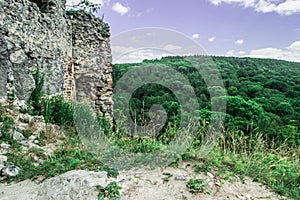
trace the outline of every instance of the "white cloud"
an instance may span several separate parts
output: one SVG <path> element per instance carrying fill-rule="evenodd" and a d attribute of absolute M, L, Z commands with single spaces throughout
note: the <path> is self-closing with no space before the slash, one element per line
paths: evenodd
<path fill-rule="evenodd" d="M 224 55 L 229 56 L 242 56 L 246 54 L 246 52 L 244 51 L 239 51 L 231 50 L 229 51 Z"/>
<path fill-rule="evenodd" d="M 252 0 L 209 0 L 212 4 L 216 5 L 220 5 L 222 3 L 228 3 L 228 4 L 232 3 L 236 3 L 241 4 L 241 3 L 250 4 L 254 4 L 252 3 L 256 1 Z"/>
<path fill-rule="evenodd" d="M 291 44 L 288 48 L 289 50 L 294 51 L 300 51 L 300 41 L 295 41 L 295 42 Z"/>
<path fill-rule="evenodd" d="M 236 4 L 243 7 L 247 8 L 252 7 L 255 11 L 265 13 L 274 12 L 278 13 L 282 15 L 291 15 L 296 13 L 300 13 L 300 1 L 298 0 L 280 0 L 282 1 L 276 0 L 209 0 L 212 4 L 217 5 L 219 5 L 223 3 L 232 4 Z"/>
<path fill-rule="evenodd" d="M 240 39 L 238 40 L 236 40 L 235 43 L 236 44 L 240 45 L 244 43 L 244 40 Z"/>
<path fill-rule="evenodd" d="M 140 11 L 134 14 L 130 14 L 129 16 L 134 17 L 139 17 L 144 16 L 150 13 L 154 10 L 153 8 L 149 8 L 143 11 Z"/>
<path fill-rule="evenodd" d="M 111 46 L 113 58 L 113 63 L 136 63 L 141 62 L 146 59 L 160 59 L 163 57 L 177 55 L 171 52 L 174 51 L 177 51 L 182 49 L 182 47 L 176 45 L 168 44 L 162 49 L 158 49 L 154 48 L 152 49 L 144 48 L 146 49 L 140 48 L 136 48 L 128 46 L 117 46 L 113 45 Z"/>
<path fill-rule="evenodd" d="M 182 49 L 182 47 L 180 46 L 169 44 L 167 45 L 165 45 L 163 49 L 167 51 L 177 51 Z"/>
<path fill-rule="evenodd" d="M 256 57 L 273 58 L 280 58 L 284 53 L 285 52 L 281 49 L 273 48 L 264 48 L 262 49 L 253 50 L 250 52 L 250 56 Z"/>
<path fill-rule="evenodd" d="M 163 57 L 170 56 L 174 56 L 174 54 L 170 53 L 167 52 L 163 50 L 153 49 L 134 49 L 131 47 L 126 47 L 117 46 L 113 47 L 112 48 L 113 51 L 120 50 L 120 51 L 124 50 L 122 54 L 117 57 L 114 57 L 113 62 L 114 63 L 137 63 L 141 62 L 146 59 L 160 59 Z"/>
<path fill-rule="evenodd" d="M 250 51 L 249 55 L 246 56 L 253 57 L 268 58 L 272 58 L 286 60 L 291 61 L 300 62 L 300 41 L 296 41 L 293 43 L 288 47 L 283 49 L 273 48 L 266 48 L 254 50 Z"/>
<path fill-rule="evenodd" d="M 112 8 L 112 10 L 122 15 L 123 15 L 129 12 L 130 8 L 130 7 L 123 6 L 121 3 L 118 2 L 114 4 Z"/>
<path fill-rule="evenodd" d="M 135 48 L 131 47 L 119 46 L 115 46 L 113 45 L 111 46 L 112 52 L 114 55 L 118 55 L 129 52 L 135 50 Z"/>
<path fill-rule="evenodd" d="M 216 39 L 216 37 L 212 37 L 207 40 L 210 42 L 214 42 Z"/>
<path fill-rule="evenodd" d="M 197 33 L 196 33 L 192 35 L 192 38 L 197 39 L 201 36 Z"/>

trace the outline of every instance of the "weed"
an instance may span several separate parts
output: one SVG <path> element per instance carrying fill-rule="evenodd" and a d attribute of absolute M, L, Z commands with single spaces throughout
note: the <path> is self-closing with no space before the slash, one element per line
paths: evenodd
<path fill-rule="evenodd" d="M 28 154 L 33 154 L 42 159 L 47 159 L 47 155 L 46 157 L 44 150 L 41 148 L 35 147 L 31 147 L 33 148 L 28 149 Z"/>
<path fill-rule="evenodd" d="M 196 173 L 203 172 L 206 174 L 212 170 L 212 166 L 205 164 L 196 164 L 195 166 L 194 164 L 194 169 Z"/>
<path fill-rule="evenodd" d="M 44 107 L 45 107 L 43 115 L 48 119 L 48 121 L 54 124 L 56 124 L 60 126 L 73 126 L 74 128 L 73 111 L 72 104 L 71 102 L 67 102 L 65 101 L 63 96 L 61 95 L 59 96 L 55 96 L 51 98 L 46 100 L 44 103 Z"/>
<path fill-rule="evenodd" d="M 164 148 L 165 146 L 161 142 L 151 138 L 130 137 L 124 137 L 119 140 L 114 141 L 114 145 L 115 144 L 123 149 L 124 149 L 129 152 L 138 153 L 147 153 L 156 151 Z"/>
<path fill-rule="evenodd" d="M 193 178 L 188 181 L 187 185 L 186 185 L 190 192 L 193 193 L 203 193 L 205 192 L 207 194 L 211 194 L 211 191 L 207 188 L 208 184 L 207 181 L 206 181 L 202 179 L 197 179 Z"/>
<path fill-rule="evenodd" d="M 33 132 L 30 130 L 26 130 L 22 131 L 23 136 L 28 139 L 32 134 L 33 136 Z"/>
<path fill-rule="evenodd" d="M 110 183 L 105 187 L 98 185 L 100 186 L 97 186 L 98 191 L 99 189 L 98 200 L 104 200 L 104 198 L 109 198 L 111 200 L 116 200 L 120 199 L 120 194 L 119 190 L 122 189 L 120 186 L 118 186 L 116 182 L 111 182 L 113 183 Z"/>
<path fill-rule="evenodd" d="M 162 174 L 166 177 L 162 178 L 164 184 L 165 183 L 169 182 L 170 179 L 173 175 L 169 173 L 164 173 Z"/>
<path fill-rule="evenodd" d="M 15 124 L 14 120 L 11 117 L 5 116 L 1 119 L 3 119 L 3 122 L 1 127 L 1 131 L 3 135 L 0 139 L 1 140 L 6 140 L 6 141 L 11 139 L 11 137 L 9 133 L 11 129 L 12 129 L 14 124 Z"/>
<path fill-rule="evenodd" d="M 31 95 L 28 100 L 29 105 L 31 105 L 33 109 L 28 112 L 33 115 L 39 115 L 42 109 L 42 106 L 41 99 L 43 95 L 44 78 L 45 74 L 40 75 L 40 70 L 38 67 L 37 69 L 33 74 L 34 79 L 35 83 L 35 87 L 31 94 Z"/>
<path fill-rule="evenodd" d="M 38 138 L 37 139 L 39 144 L 43 146 L 44 144 L 45 146 L 45 140 L 46 136 L 45 135 L 45 131 L 41 131 Z"/>

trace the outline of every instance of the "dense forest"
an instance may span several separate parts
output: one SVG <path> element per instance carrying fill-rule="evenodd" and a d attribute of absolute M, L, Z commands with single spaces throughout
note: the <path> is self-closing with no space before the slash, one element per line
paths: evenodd
<path fill-rule="evenodd" d="M 210 98 L 212 94 L 218 98 L 226 98 L 227 103 L 226 114 L 226 118 L 224 126 L 227 129 L 236 129 L 243 130 L 246 134 L 251 131 L 260 131 L 270 141 L 275 141 L 278 143 L 286 142 L 294 145 L 300 145 L 300 63 L 291 62 L 271 59 L 245 58 L 223 57 L 189 56 L 191 57 L 166 57 L 159 60 L 145 60 L 141 63 L 121 64 L 115 64 L 113 71 L 114 84 L 118 84 L 118 80 L 128 71 L 142 67 L 160 66 L 173 69 L 180 73 L 189 81 L 190 85 L 181 85 L 186 83 L 176 81 L 177 77 L 171 77 L 166 75 L 166 81 L 170 81 L 171 85 L 175 85 L 183 87 L 188 87 L 192 86 L 197 98 L 199 105 L 199 110 L 194 111 L 199 113 L 199 121 L 209 121 L 211 114 L 211 100 Z M 164 86 L 154 83 L 144 85 L 136 90 L 131 96 L 130 105 L 131 116 L 140 119 L 144 119 L 148 117 L 143 115 L 150 109 L 153 104 L 161 104 L 168 113 L 168 123 L 177 123 L 181 113 L 181 108 L 178 100 L 171 90 Z M 206 67 L 208 80 L 214 80 L 217 73 L 214 70 L 218 70 L 221 75 L 226 92 L 226 95 L 222 94 L 220 86 L 208 87 L 204 79 L 195 67 L 194 61 L 191 65 L 191 60 L 199 60 L 197 67 Z M 133 85 L 137 85 L 133 82 L 143 82 L 137 77 L 128 81 Z M 114 99 L 115 103 L 120 103 L 118 99 Z M 216 66 L 209 69 L 212 64 Z M 155 76 L 155 73 L 148 75 Z M 174 72 L 174 76 L 178 74 Z"/>

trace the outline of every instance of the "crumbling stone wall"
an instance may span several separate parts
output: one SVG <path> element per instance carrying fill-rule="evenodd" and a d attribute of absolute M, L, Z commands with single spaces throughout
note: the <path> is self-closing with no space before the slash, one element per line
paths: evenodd
<path fill-rule="evenodd" d="M 78 12 L 72 15 L 71 14 L 72 30 L 72 45 L 74 69 L 73 69 L 75 76 L 69 76 L 71 77 L 75 77 L 76 99 L 79 101 L 87 101 L 92 103 L 92 105 L 101 116 L 112 119 L 112 78 L 111 74 L 112 70 L 112 60 L 109 37 L 110 35 L 108 25 L 101 20 L 94 18 L 94 17 L 83 12 Z M 89 100 L 93 98 L 93 102 Z"/>
<path fill-rule="evenodd" d="M 36 3 L 26 0 L 0 0 L 0 68 L 1 72 L 0 91 L 0 97 L 11 97 L 14 93 L 16 99 L 23 100 L 28 99 L 35 86 L 32 73 L 39 68 L 41 72 L 45 74 L 45 90 L 48 85 L 51 94 L 62 91 L 64 82 L 63 76 L 63 57 L 72 57 L 70 32 L 69 29 L 70 23 L 65 17 L 65 8 L 62 0 L 57 6 L 55 12 L 42 12 Z"/>
<path fill-rule="evenodd" d="M 112 62 L 109 37 L 109 28 L 101 19 L 97 19 L 91 15 L 83 12 L 78 12 L 67 15 L 65 8 L 65 0 L 0 0 L 0 100 L 27 100 L 35 86 L 33 72 L 38 69 L 45 75 L 45 79 L 44 92 L 49 88 L 50 94 L 54 94 L 58 93 L 63 94 L 66 98 L 81 101 L 85 101 L 92 105 L 100 115 L 112 120 L 112 79 L 111 75 L 112 67 Z"/>

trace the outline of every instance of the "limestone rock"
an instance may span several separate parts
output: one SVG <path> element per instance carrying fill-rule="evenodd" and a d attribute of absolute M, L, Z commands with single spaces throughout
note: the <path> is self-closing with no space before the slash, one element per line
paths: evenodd
<path fill-rule="evenodd" d="M 86 200 L 97 200 L 98 192 L 96 188 L 97 185 L 106 186 L 107 172 L 99 172 L 80 170 L 74 170 L 65 173 L 56 177 L 51 178 L 47 180 L 42 184 L 38 194 L 39 200 L 71 200 L 75 199 Z"/>
<path fill-rule="evenodd" d="M 10 145 L 4 142 L 3 141 L 0 145 L 0 148 L 5 149 L 9 149 L 10 147 Z"/>
<path fill-rule="evenodd" d="M 3 167 L 0 172 L 0 175 L 5 176 L 9 176 L 13 177 L 18 175 L 20 168 L 16 166 L 12 163 L 7 164 L 7 163 L 4 164 L 7 165 Z"/>
<path fill-rule="evenodd" d="M 112 59 L 110 45 L 110 39 L 109 26 L 100 19 L 84 12 L 76 12 L 67 16 L 65 5 L 66 1 L 50 0 L 44 0 L 40 1 L 34 0 L 12 0 L 8 1 L 1 1 L 0 11 L 0 101 L 7 100 L 11 103 L 17 100 L 27 101 L 36 85 L 34 77 L 35 72 L 39 69 L 41 77 L 44 75 L 44 84 L 43 91 L 45 95 L 48 91 L 49 86 L 49 94 L 64 94 L 65 97 L 70 99 L 75 98 L 80 101 L 87 99 L 91 104 L 95 110 L 112 121 L 112 110 L 113 105 L 112 100 Z M 15 105 L 21 110 L 25 110 L 25 104 Z M 97 97 L 106 96 L 110 97 L 105 102 Z"/>
<path fill-rule="evenodd" d="M 1 155 L 0 156 L 0 170 L 5 167 L 6 161 L 7 163 L 7 156 Z"/>
<path fill-rule="evenodd" d="M 14 139 L 20 144 L 24 146 L 28 146 L 28 143 L 26 139 L 23 134 L 16 130 L 13 130 L 11 133 L 13 139 Z"/>

